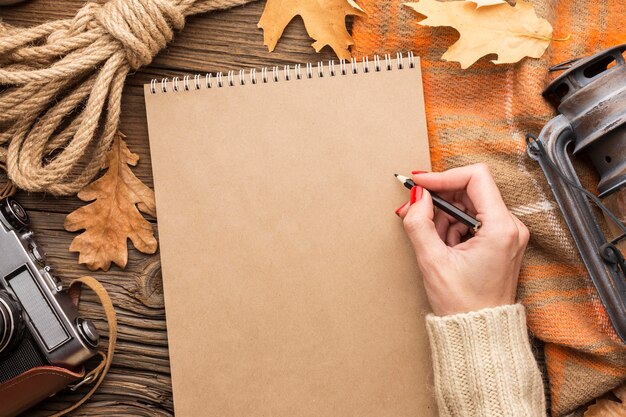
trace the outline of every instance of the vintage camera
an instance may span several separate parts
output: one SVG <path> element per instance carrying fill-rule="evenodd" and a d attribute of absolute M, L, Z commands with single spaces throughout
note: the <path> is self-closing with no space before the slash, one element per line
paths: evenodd
<path fill-rule="evenodd" d="M 33 233 L 28 226 L 28 217 L 22 206 L 14 199 L 10 197 L 0 201 L 0 383 L 17 376 L 30 369 L 38 366 L 51 365 L 71 369 L 75 369 L 96 354 L 99 337 L 92 322 L 79 316 L 78 311 L 67 291 L 63 291 L 61 283 L 54 278 L 41 250 L 36 244 L 33 238 Z"/>

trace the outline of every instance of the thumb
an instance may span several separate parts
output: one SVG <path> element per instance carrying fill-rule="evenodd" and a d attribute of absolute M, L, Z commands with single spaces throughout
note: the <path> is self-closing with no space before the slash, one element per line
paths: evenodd
<path fill-rule="evenodd" d="M 441 239 L 436 229 L 434 222 L 434 212 L 432 200 L 430 193 L 424 189 L 421 199 L 410 205 L 406 214 L 403 220 L 404 228 L 412 243 L 418 259 L 426 258 L 432 260 L 441 258 L 447 249 L 445 244 Z"/>

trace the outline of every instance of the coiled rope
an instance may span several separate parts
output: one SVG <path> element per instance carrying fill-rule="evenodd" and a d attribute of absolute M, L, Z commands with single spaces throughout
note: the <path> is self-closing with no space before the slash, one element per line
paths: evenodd
<path fill-rule="evenodd" d="M 93 179 L 101 168 L 118 127 L 123 86 L 128 72 L 149 64 L 159 51 L 173 38 L 174 32 L 183 28 L 186 16 L 245 4 L 252 0 L 112 0 L 102 5 L 89 2 L 79 10 L 73 19 L 53 21 L 30 28 L 17 28 L 0 23 L 0 164 L 6 165 L 9 177 L 17 187 L 30 191 L 64 195 L 75 194 Z"/>
<path fill-rule="evenodd" d="M 6 197 L 14 195 L 16 191 L 16 188 L 14 184 L 8 179 L 1 185 L 0 186 L 0 200 L 6 198 Z M 6 167 L 4 164 L 0 163 L 0 169 L 6 171 Z"/>

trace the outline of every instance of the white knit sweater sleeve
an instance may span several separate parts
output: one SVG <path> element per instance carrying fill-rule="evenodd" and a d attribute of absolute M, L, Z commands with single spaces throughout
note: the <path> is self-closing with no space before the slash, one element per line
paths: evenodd
<path fill-rule="evenodd" d="M 517 304 L 484 309 L 479 311 L 441 317 L 427 315 L 427 324 L 433 360 L 435 390 L 441 417 L 500 417 L 505 416 L 546 417 L 545 400 L 541 375 L 532 353 L 527 332 L 525 311 L 522 305 Z"/>

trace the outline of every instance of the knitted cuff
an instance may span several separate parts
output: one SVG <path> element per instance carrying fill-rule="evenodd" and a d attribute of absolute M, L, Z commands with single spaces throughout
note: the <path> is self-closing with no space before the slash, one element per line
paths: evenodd
<path fill-rule="evenodd" d="M 427 315 L 427 326 L 433 359 L 435 390 L 441 416 L 545 416 L 545 401 L 541 375 L 532 353 L 527 332 L 525 310 L 521 304 L 517 304 L 484 309 L 479 311 L 442 317 Z"/>

